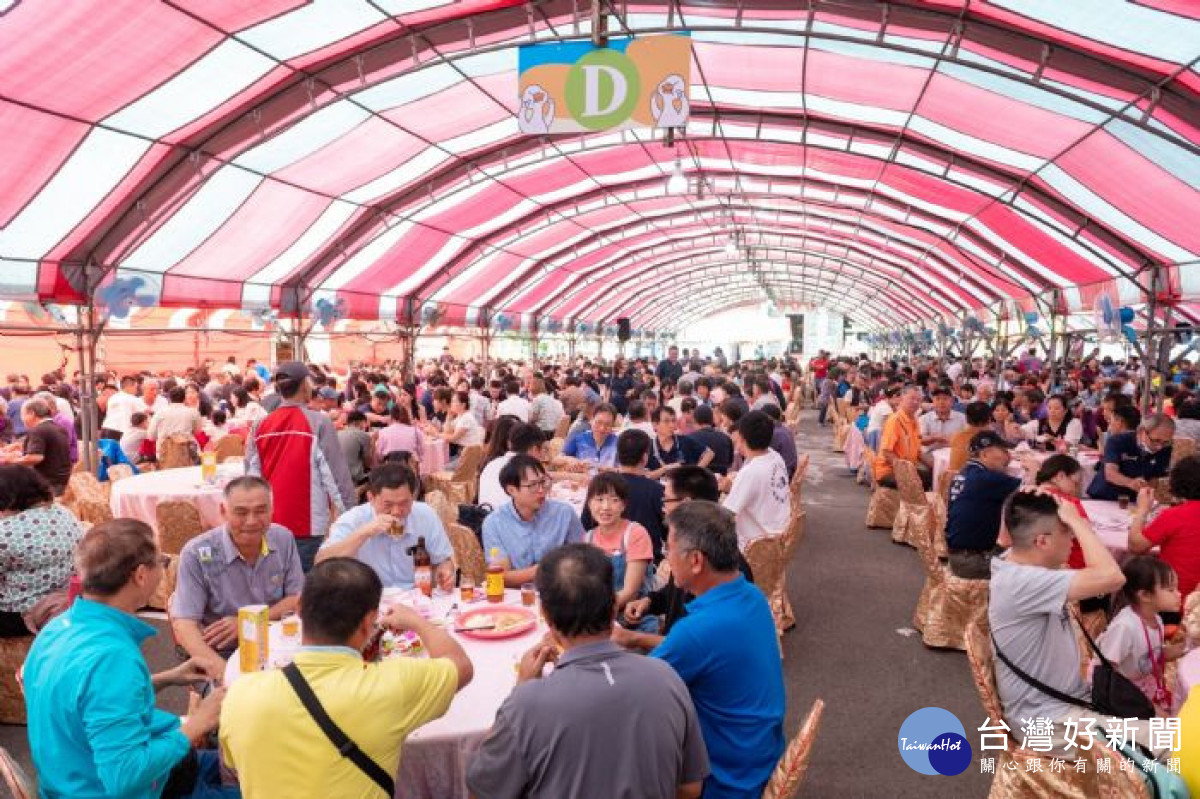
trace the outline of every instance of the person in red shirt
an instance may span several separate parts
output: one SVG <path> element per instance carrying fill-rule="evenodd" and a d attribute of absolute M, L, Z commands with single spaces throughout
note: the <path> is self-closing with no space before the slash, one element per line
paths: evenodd
<path fill-rule="evenodd" d="M 809 366 L 814 385 L 814 391 L 819 391 L 822 382 L 827 375 L 829 367 L 829 360 L 827 359 L 826 352 L 821 350 L 815 358 L 810 361 Z"/>
<path fill-rule="evenodd" d="M 1147 518 L 1153 503 L 1153 489 L 1145 488 L 1139 492 L 1129 534 L 1129 550 L 1135 554 L 1145 553 L 1156 545 L 1160 548 L 1159 557 L 1173 567 L 1178 575 L 1182 602 L 1186 603 L 1188 595 L 1200 585 L 1200 454 L 1181 458 L 1172 469 L 1169 476 L 1169 492 L 1184 503 L 1163 510 L 1148 526 Z"/>
<path fill-rule="evenodd" d="M 1034 478 L 1037 486 L 1073 504 L 1081 517 L 1086 520 L 1088 517 L 1080 499 L 1082 491 L 1082 467 L 1076 459 L 1066 454 L 1057 454 L 1045 459 Z M 1082 550 L 1078 542 L 1073 539 L 1067 564 L 1070 569 L 1081 569 L 1085 567 Z"/>

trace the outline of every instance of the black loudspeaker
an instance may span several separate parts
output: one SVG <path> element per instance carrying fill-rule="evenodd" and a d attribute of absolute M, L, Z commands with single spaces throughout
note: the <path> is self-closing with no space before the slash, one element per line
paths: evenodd
<path fill-rule="evenodd" d="M 790 323 L 791 337 L 793 341 L 802 342 L 804 337 L 804 314 L 792 314 L 787 316 Z"/>
<path fill-rule="evenodd" d="M 617 319 L 618 339 L 621 342 L 626 342 L 630 340 L 631 336 L 631 327 L 629 317 L 622 317 Z"/>

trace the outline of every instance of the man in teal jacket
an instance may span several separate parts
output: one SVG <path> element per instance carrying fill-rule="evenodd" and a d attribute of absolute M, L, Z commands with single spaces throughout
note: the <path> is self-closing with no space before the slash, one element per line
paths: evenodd
<path fill-rule="evenodd" d="M 156 631 L 133 614 L 148 603 L 163 576 L 163 563 L 150 528 L 139 520 L 121 519 L 94 526 L 79 542 L 76 559 L 82 575 L 83 594 L 68 611 L 50 622 L 38 635 L 23 668 L 28 715 L 28 733 L 42 797 L 158 799 L 173 768 L 188 756 L 191 746 L 216 727 L 224 690 L 219 688 L 195 706 L 186 721 L 155 707 L 155 690 L 172 685 L 184 685 L 205 679 L 202 672 L 190 661 L 161 674 L 151 676 L 139 645 Z M 236 789 L 209 788 L 217 782 L 215 758 L 204 752 L 198 759 L 200 777 L 192 796 L 238 796 Z"/>

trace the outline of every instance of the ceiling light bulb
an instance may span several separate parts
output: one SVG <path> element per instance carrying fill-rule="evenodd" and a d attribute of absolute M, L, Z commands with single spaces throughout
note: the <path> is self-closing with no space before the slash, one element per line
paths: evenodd
<path fill-rule="evenodd" d="M 667 193 L 672 194 L 682 194 L 686 193 L 688 186 L 687 179 L 682 169 L 681 162 L 678 157 L 675 161 L 672 173 L 669 178 L 667 184 Z"/>
<path fill-rule="evenodd" d="M 738 254 L 738 248 L 735 236 L 731 235 L 724 246 L 724 254 L 730 257 L 736 257 Z"/>

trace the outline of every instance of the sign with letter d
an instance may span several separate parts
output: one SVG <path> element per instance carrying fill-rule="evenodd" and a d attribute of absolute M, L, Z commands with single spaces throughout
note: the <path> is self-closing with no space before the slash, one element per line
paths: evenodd
<path fill-rule="evenodd" d="M 686 125 L 689 111 L 690 65 L 690 35 L 684 33 L 649 37 L 611 39 L 604 49 L 587 42 L 532 44 L 519 47 L 519 73 L 518 120 L 520 131 L 531 134 L 576 133 L 639 127 L 674 128 Z"/>

